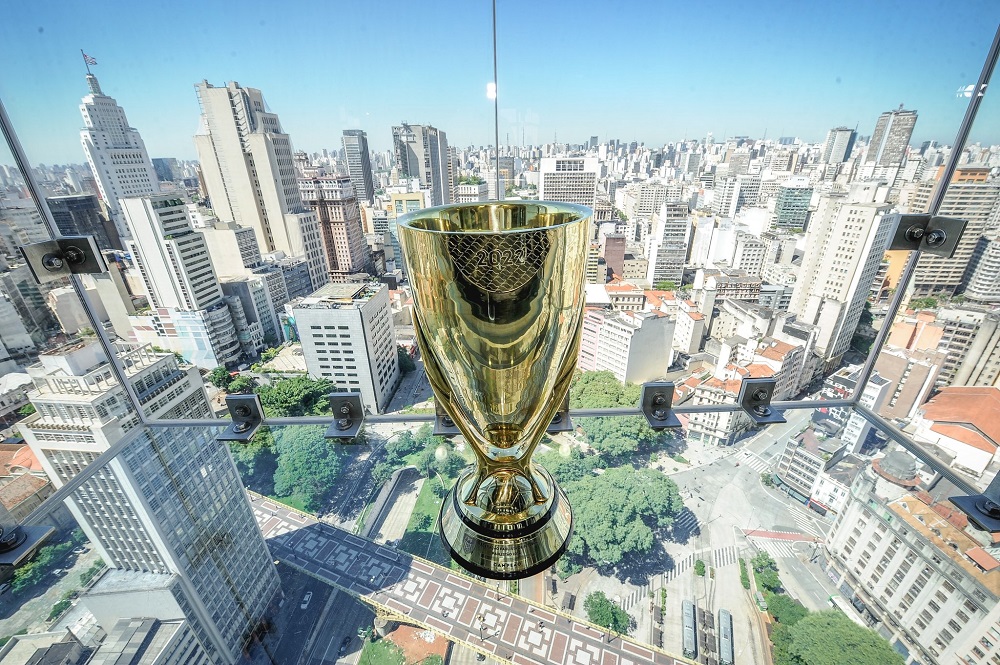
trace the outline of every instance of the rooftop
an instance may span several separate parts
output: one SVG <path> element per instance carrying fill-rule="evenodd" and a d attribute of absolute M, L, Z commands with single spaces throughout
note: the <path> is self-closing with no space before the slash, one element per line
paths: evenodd
<path fill-rule="evenodd" d="M 1000 387 L 945 387 L 921 409 L 925 419 L 941 424 L 968 424 L 978 429 L 995 450 L 1000 440 L 1000 419 L 995 416 L 1000 413 Z"/>
<path fill-rule="evenodd" d="M 366 302 L 386 286 L 379 282 L 369 282 L 365 283 L 328 283 L 308 296 L 292 302 L 293 309 L 326 309 Z"/>
<path fill-rule="evenodd" d="M 91 589 L 88 593 L 94 595 L 109 593 L 116 593 L 136 591 L 150 591 L 168 589 L 175 583 L 176 575 L 124 570 L 120 569 L 109 569 Z"/>
<path fill-rule="evenodd" d="M 9 510 L 12 510 L 21 503 L 35 494 L 49 484 L 49 481 L 45 478 L 26 473 L 18 476 L 13 480 L 0 488 L 0 503 Z"/>

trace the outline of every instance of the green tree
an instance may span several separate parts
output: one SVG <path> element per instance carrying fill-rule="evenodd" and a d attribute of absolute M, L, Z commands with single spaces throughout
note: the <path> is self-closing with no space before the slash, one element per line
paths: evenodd
<path fill-rule="evenodd" d="M 238 470 L 245 484 L 264 493 L 269 493 L 269 486 L 274 473 L 277 462 L 274 446 L 274 437 L 269 427 L 263 426 L 256 432 L 251 440 L 246 442 L 230 442 L 229 446 Z M 264 479 L 264 486 L 259 485 L 259 479 Z"/>
<path fill-rule="evenodd" d="M 261 386 L 255 391 L 260 398 L 266 414 L 271 417 L 292 417 L 308 415 L 324 415 L 329 413 L 329 402 L 327 396 L 335 390 L 335 383 L 325 379 L 316 380 L 303 376 L 280 380 L 269 386 Z"/>
<path fill-rule="evenodd" d="M 267 349 L 262 353 L 260 358 L 261 364 L 266 364 L 274 360 L 280 353 L 280 349 L 271 347 Z"/>
<path fill-rule="evenodd" d="M 468 462 L 459 454 L 450 448 L 442 459 L 438 459 L 435 455 L 435 470 L 447 479 L 455 478 L 461 470 L 468 466 Z"/>
<path fill-rule="evenodd" d="M 670 291 L 674 291 L 678 288 L 676 282 L 668 280 L 662 280 L 656 282 L 654 286 L 658 290 Z"/>
<path fill-rule="evenodd" d="M 255 379 L 249 376 L 241 375 L 236 377 L 231 381 L 226 389 L 229 394 L 248 394 L 254 392 L 257 387 L 257 383 Z"/>
<path fill-rule="evenodd" d="M 319 511 L 327 494 L 336 484 L 341 467 L 340 447 L 330 444 L 323 436 L 325 427 L 297 426 L 278 429 L 274 445 L 277 450 L 277 467 L 274 474 L 274 491 L 279 496 L 298 496 L 309 511 Z"/>
<path fill-rule="evenodd" d="M 802 619 L 809 615 L 809 610 L 796 600 L 785 594 L 778 594 L 770 593 L 765 595 L 768 611 L 777 622 L 782 624 L 793 625 Z"/>
<path fill-rule="evenodd" d="M 767 551 L 761 550 L 751 559 L 751 564 L 756 572 L 761 572 L 765 570 L 777 570 L 777 564 Z"/>
<path fill-rule="evenodd" d="M 926 309 L 934 309 L 938 307 L 939 303 L 938 299 L 929 295 L 928 297 L 918 298 L 911 300 L 909 304 L 910 308 L 915 310 Z"/>
<path fill-rule="evenodd" d="M 607 598 L 602 591 L 589 593 L 584 602 L 584 608 L 590 621 L 595 624 L 621 634 L 628 632 L 631 619 L 629 615 L 617 605 Z"/>
<path fill-rule="evenodd" d="M 653 431 L 642 417 L 626 417 L 622 418 L 581 418 L 578 423 L 583 430 L 589 443 L 597 451 L 611 458 L 619 458 L 629 456 L 639 450 L 648 450 L 663 440 L 664 435 Z M 638 405 L 642 387 L 631 384 L 622 384 L 610 371 L 595 372 L 582 372 L 575 377 L 570 393 L 570 403 L 573 408 L 608 408 Z"/>
<path fill-rule="evenodd" d="M 903 665 L 904 659 L 887 641 L 874 631 L 857 625 L 837 609 L 810 614 L 790 627 L 788 653 L 796 665 L 841 665 L 848 662 L 854 665 Z"/>
<path fill-rule="evenodd" d="M 699 559 L 694 562 L 694 571 L 697 576 L 704 577 L 706 570 L 705 563 Z"/>
<path fill-rule="evenodd" d="M 418 451 L 421 447 L 421 442 L 417 440 L 409 430 L 404 430 L 386 444 L 386 449 L 387 459 L 394 459 L 399 460 L 414 452 Z"/>
<path fill-rule="evenodd" d="M 571 448 L 569 457 L 565 457 L 555 451 L 551 451 L 533 456 L 534 460 L 555 477 L 557 481 L 563 485 L 593 475 L 593 470 L 599 460 L 594 456 L 586 456 L 577 448 Z"/>
<path fill-rule="evenodd" d="M 37 411 L 34 405 L 29 403 L 23 406 L 18 410 L 18 414 L 22 416 L 28 416 L 33 414 Z"/>
<path fill-rule="evenodd" d="M 226 390 L 233 379 L 228 370 L 223 366 L 218 366 L 209 373 L 207 377 L 210 382 L 216 387 L 223 390 Z"/>
<path fill-rule="evenodd" d="M 674 518 L 684 507 L 676 486 L 672 480 L 650 469 L 635 470 L 632 466 L 607 469 L 602 475 L 589 475 L 564 486 L 576 514 L 575 536 L 570 545 L 570 551 L 599 565 L 616 565 L 627 555 L 648 552 L 654 543 L 653 529 L 670 526 Z"/>
<path fill-rule="evenodd" d="M 404 374 L 408 373 L 414 370 L 416 366 L 414 361 L 406 350 L 401 346 L 397 345 L 397 355 L 400 371 Z"/>

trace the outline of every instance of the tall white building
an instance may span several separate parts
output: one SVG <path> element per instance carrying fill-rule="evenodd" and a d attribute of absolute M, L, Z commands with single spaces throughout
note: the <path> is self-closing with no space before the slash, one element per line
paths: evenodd
<path fill-rule="evenodd" d="M 171 428 L 151 430 L 142 427 L 98 344 L 79 343 L 41 355 L 39 363 L 28 369 L 35 386 L 28 396 L 38 412 L 19 424 L 22 434 L 56 487 L 62 486 L 103 453 L 118 445 L 120 453 L 67 497 L 66 504 L 105 562 L 115 569 L 177 575 L 181 579 L 173 594 L 211 662 L 229 665 L 238 662 L 279 587 L 279 581 L 227 447 L 216 442 L 211 431 L 204 428 Z M 148 418 L 211 418 L 212 414 L 197 367 L 179 366 L 173 354 L 152 352 L 149 347 L 121 346 L 117 349 Z"/>
<path fill-rule="evenodd" d="M 401 378 L 398 362 L 396 337 L 392 322 L 387 286 L 379 283 L 357 284 L 338 284 L 330 283 L 306 298 L 289 302 L 284 309 L 292 317 L 300 339 L 305 363 L 311 378 L 332 380 L 340 390 L 360 394 L 366 407 L 377 413 L 385 410 Z"/>
<path fill-rule="evenodd" d="M 81 142 L 100 194 L 106 205 L 120 237 L 124 238 L 130 233 L 121 213 L 119 199 L 159 193 L 158 181 L 151 161 L 139 132 L 130 127 L 123 108 L 111 97 L 104 95 L 95 76 L 88 74 L 86 79 L 91 93 L 84 97 L 80 106 L 84 127 L 81 131 Z"/>
<path fill-rule="evenodd" d="M 904 162 L 912 133 L 917 119 L 917 112 L 900 109 L 882 113 L 877 122 L 865 154 L 864 163 L 882 166 L 900 165 Z"/>
<path fill-rule="evenodd" d="M 581 371 L 611 371 L 621 383 L 642 383 L 664 378 L 672 361 L 672 343 L 674 322 L 664 315 L 655 312 L 637 311 L 611 311 L 597 308 L 587 310 L 584 319 L 577 365 Z"/>
<path fill-rule="evenodd" d="M 350 178 L 358 200 L 372 204 L 374 200 L 374 189 L 369 151 L 366 133 L 362 130 L 356 129 L 343 130 L 342 140 Z"/>
<path fill-rule="evenodd" d="M 761 186 L 761 179 L 759 174 L 742 174 L 728 177 L 715 187 L 715 197 L 712 204 L 712 212 L 717 215 L 730 218 L 734 217 L 738 211 L 745 207 L 757 204 Z"/>
<path fill-rule="evenodd" d="M 454 171 L 450 156 L 446 133 L 430 125 L 412 125 L 404 123 L 392 128 L 394 153 L 400 179 L 418 178 L 421 186 L 430 189 L 431 206 L 451 204 L 454 180 Z"/>
<path fill-rule="evenodd" d="M 826 164 L 839 164 L 845 162 L 851 155 L 856 137 L 856 131 L 846 127 L 838 127 L 829 130 L 823 145 L 823 149 L 820 161 Z"/>
<path fill-rule="evenodd" d="M 213 209 L 220 220 L 254 228 L 261 252 L 268 253 L 279 251 L 290 257 L 305 257 L 313 287 L 317 288 L 327 281 L 327 267 L 316 214 L 304 207 L 298 187 L 292 145 L 289 135 L 283 132 L 277 115 L 268 110 L 260 90 L 242 87 L 234 81 L 223 87 L 214 87 L 204 80 L 196 87 L 202 111 L 200 128 L 194 138 L 208 195 Z"/>
<path fill-rule="evenodd" d="M 539 191 L 539 200 L 580 204 L 592 208 L 596 205 L 597 183 L 600 172 L 600 163 L 597 157 L 548 157 L 540 159 Z"/>
<path fill-rule="evenodd" d="M 182 353 L 187 359 L 202 367 L 210 368 L 237 361 L 241 353 L 238 326 L 243 311 L 237 312 L 235 319 L 221 289 L 203 235 L 193 230 L 184 202 L 173 195 L 158 195 L 150 197 L 122 199 L 122 211 L 133 236 L 126 242 L 141 273 L 155 320 L 152 324 L 154 335 L 165 340 L 162 345 Z M 137 325 L 136 336 L 137 341 L 154 341 L 145 335 L 147 325 Z"/>
<path fill-rule="evenodd" d="M 806 235 L 804 255 L 789 310 L 798 316 L 799 321 L 817 326 L 821 330 L 815 347 L 829 365 L 836 365 L 849 348 L 872 284 L 884 255 L 891 231 L 891 219 L 887 215 L 893 206 L 885 201 L 890 189 L 879 183 L 856 183 L 847 194 L 839 193 L 822 196 Z"/>
<path fill-rule="evenodd" d="M 646 247 L 647 269 L 646 280 L 653 286 L 662 281 L 670 281 L 679 286 L 682 282 L 692 226 L 688 218 L 688 208 L 686 204 L 662 204 L 652 219 L 652 232 L 646 237 Z"/>

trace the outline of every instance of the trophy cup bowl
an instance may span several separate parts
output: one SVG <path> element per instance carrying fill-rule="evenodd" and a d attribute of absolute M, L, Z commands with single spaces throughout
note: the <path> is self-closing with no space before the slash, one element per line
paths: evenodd
<path fill-rule="evenodd" d="M 584 307 L 584 279 L 591 227 L 591 210 L 583 206 L 540 201 L 505 201 L 444 206 L 417 211 L 398 218 L 397 227 L 413 298 L 416 334 L 427 375 L 437 402 L 457 426 L 475 454 L 477 463 L 463 470 L 443 502 L 438 521 L 440 536 L 451 557 L 471 573 L 495 579 L 517 579 L 534 575 L 552 565 L 566 549 L 572 530 L 572 513 L 566 496 L 548 473 L 530 458 L 569 390 L 577 358 Z"/>

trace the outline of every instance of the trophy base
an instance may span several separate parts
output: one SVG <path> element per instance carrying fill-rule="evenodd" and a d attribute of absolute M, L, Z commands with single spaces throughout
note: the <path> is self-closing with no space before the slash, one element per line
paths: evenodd
<path fill-rule="evenodd" d="M 569 501 L 559 486 L 549 476 L 550 499 L 529 512 L 529 518 L 514 523 L 501 523 L 474 517 L 475 508 L 471 510 L 458 498 L 467 476 L 462 476 L 445 498 L 438 519 L 439 534 L 446 549 L 452 558 L 469 572 L 482 577 L 501 580 L 522 579 L 540 573 L 554 564 L 566 550 L 572 533 L 572 515 Z"/>

